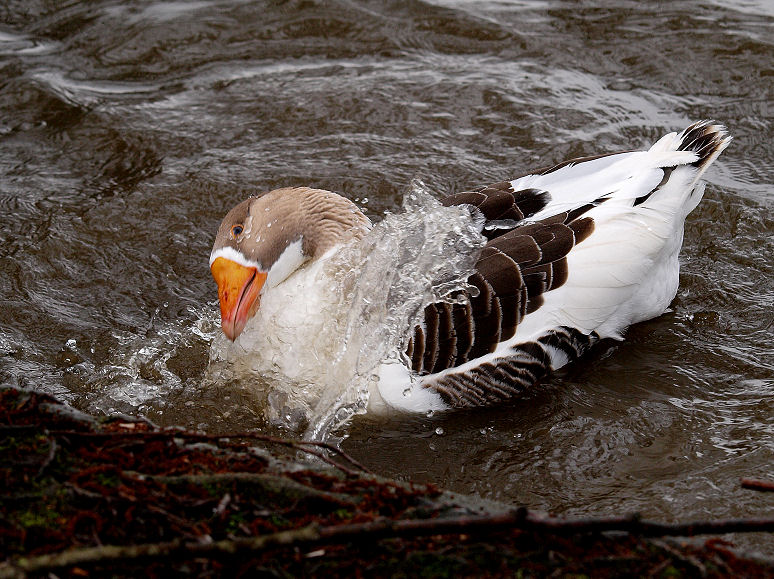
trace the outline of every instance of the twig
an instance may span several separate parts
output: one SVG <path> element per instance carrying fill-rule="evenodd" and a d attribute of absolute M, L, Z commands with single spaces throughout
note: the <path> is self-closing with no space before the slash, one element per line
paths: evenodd
<path fill-rule="evenodd" d="M 40 430 L 41 426 L 38 424 L 0 424 L 0 432 L 13 432 L 31 430 Z"/>
<path fill-rule="evenodd" d="M 134 416 L 119 412 L 110 415 L 109 423 L 115 423 L 115 422 L 134 425 L 141 424 L 147 425 L 154 430 L 160 430 L 160 426 L 156 424 L 146 417 L 141 415 L 137 416 Z"/>
<path fill-rule="evenodd" d="M 157 559 L 175 557 L 194 557 L 230 555 L 246 551 L 259 551 L 274 546 L 305 544 L 319 540 L 319 533 L 316 525 L 310 525 L 300 529 L 245 539 L 235 539 L 206 543 L 197 543 L 175 540 L 168 542 L 121 546 L 112 545 L 70 550 L 62 553 L 19 559 L 11 565 L 0 565 L 0 579 L 13 579 L 25 577 L 27 573 L 79 565 L 124 561 Z"/>
<path fill-rule="evenodd" d="M 261 473 L 223 473 L 201 474 L 167 475 L 147 475 L 135 472 L 125 471 L 126 475 L 151 480 L 168 485 L 190 484 L 199 486 L 204 485 L 220 485 L 234 483 L 240 483 L 247 486 L 251 485 L 261 488 L 263 492 L 278 495 L 284 493 L 296 499 L 310 497 L 322 499 L 329 502 L 348 504 L 355 502 L 350 496 L 342 493 L 335 493 L 319 490 L 302 484 L 289 478 Z"/>
<path fill-rule="evenodd" d="M 299 529 L 247 538 L 238 538 L 207 543 L 176 541 L 125 546 L 105 546 L 70 550 L 63 553 L 18 559 L 10 565 L 0 566 L 0 579 L 24 577 L 28 573 L 78 565 L 115 563 L 125 561 L 170 558 L 211 557 L 231 556 L 238 553 L 262 551 L 274 547 L 290 546 L 294 547 L 335 543 L 372 541 L 390 537 L 409 537 L 480 532 L 487 533 L 515 529 L 559 535 L 570 535 L 584 533 L 598 533 L 617 530 L 644 536 L 686 536 L 735 532 L 774 531 L 774 519 L 749 519 L 669 524 L 645 521 L 636 516 L 605 518 L 571 519 L 556 518 L 522 509 L 505 514 L 422 520 L 381 520 L 365 523 L 323 527 L 313 524 Z"/>
<path fill-rule="evenodd" d="M 36 478 L 40 478 L 43 473 L 48 466 L 52 463 L 58 450 L 58 446 L 54 437 L 50 437 L 49 440 L 50 441 L 48 454 L 47 454 L 46 458 L 40 467 L 36 475 Z"/>
<path fill-rule="evenodd" d="M 355 467 L 368 474 L 374 474 L 372 471 L 341 449 L 326 442 L 314 441 L 299 441 L 298 444 L 318 446 L 337 454 Z"/>
<path fill-rule="evenodd" d="M 661 576 L 663 571 L 668 567 L 674 563 L 671 558 L 667 557 L 657 565 L 650 570 L 647 577 L 654 577 Z"/>
<path fill-rule="evenodd" d="M 103 439 L 115 439 L 126 438 L 149 439 L 158 438 L 160 439 L 182 437 L 181 432 L 172 430 L 148 431 L 98 431 L 100 432 L 90 431 L 60 430 L 49 430 L 50 434 L 63 437 Z"/>
<path fill-rule="evenodd" d="M 321 536 L 332 537 L 341 534 L 380 536 L 405 536 L 467 532 L 471 530 L 488 530 L 519 529 L 561 535 L 568 535 L 614 531 L 624 531 L 643 536 L 690 536 L 706 534 L 721 534 L 733 532 L 751 532 L 774 531 L 774 518 L 762 519 L 746 519 L 707 521 L 671 524 L 642 520 L 636 515 L 622 517 L 569 519 L 553 517 L 540 513 L 519 509 L 513 512 L 501 515 L 462 517 L 445 519 L 384 521 L 329 527 L 321 530 Z"/>
<path fill-rule="evenodd" d="M 732 544 L 719 538 L 713 538 L 705 542 L 705 547 L 711 550 L 714 553 L 713 562 L 720 572 L 724 573 L 728 576 L 732 576 L 732 571 L 725 562 L 724 557 L 729 557 L 736 560 L 736 556 L 728 547 L 732 546 Z"/>
<path fill-rule="evenodd" d="M 742 488 L 759 491 L 767 492 L 774 492 L 774 481 L 761 480 L 745 478 L 741 478 L 741 484 Z"/>
<path fill-rule="evenodd" d="M 98 493 L 84 489 L 70 482 L 66 482 L 62 485 L 66 488 L 70 489 L 74 494 L 87 498 L 98 500 L 103 500 L 110 501 L 115 500 L 114 497 L 109 496 Z"/>
<path fill-rule="evenodd" d="M 180 438 L 201 441 L 217 441 L 227 439 L 252 439 L 280 445 L 290 447 L 315 456 L 350 475 L 357 475 L 357 473 L 321 454 L 304 447 L 316 446 L 341 456 L 344 460 L 367 474 L 373 474 L 370 470 L 342 450 L 328 443 L 319 441 L 301 441 L 281 438 L 254 432 L 240 432 L 220 434 L 203 434 L 177 430 L 165 430 L 145 432 L 86 432 L 51 430 L 52 434 L 63 436 L 72 436 L 84 438 L 139 438 L 143 439 L 150 438 Z"/>
<path fill-rule="evenodd" d="M 293 446 L 301 451 L 316 457 L 336 468 L 348 475 L 354 477 L 358 476 L 358 472 L 351 469 L 340 464 L 333 460 L 324 453 L 315 451 L 310 449 L 306 449 L 299 447 Z"/>
<path fill-rule="evenodd" d="M 363 465 L 344 451 L 327 442 L 317 441 L 302 441 L 290 439 L 285 439 L 261 433 L 246 431 L 221 434 L 203 434 L 184 432 L 177 432 L 175 436 L 199 440 L 247 439 L 253 439 L 294 448 L 313 455 L 336 467 L 349 474 L 356 474 L 337 463 L 318 453 L 313 452 L 302 447 L 309 446 L 316 446 L 340 456 L 352 465 L 364 472 L 369 474 L 373 474 L 370 470 Z"/>
<path fill-rule="evenodd" d="M 698 576 L 702 577 L 706 577 L 707 571 L 705 567 L 697 558 L 692 556 L 689 554 L 683 554 L 667 543 L 663 541 L 654 539 L 650 542 L 658 547 L 668 555 L 669 559 L 676 561 L 678 561 L 687 567 L 697 572 Z"/>

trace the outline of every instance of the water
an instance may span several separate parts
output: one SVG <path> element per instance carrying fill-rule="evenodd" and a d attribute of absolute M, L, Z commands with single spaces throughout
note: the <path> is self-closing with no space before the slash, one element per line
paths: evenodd
<path fill-rule="evenodd" d="M 208 359 L 218 324 L 216 292 L 206 264 L 214 233 L 225 211 L 250 192 L 298 184 L 338 190 L 358 203 L 375 223 L 398 211 L 414 177 L 438 195 L 497 181 L 575 156 L 647 146 L 664 133 L 706 117 L 727 123 L 736 140 L 708 172 L 705 200 L 687 221 L 680 290 L 670 313 L 631 329 L 624 343 L 604 343 L 587 359 L 541 386 L 528 399 L 498 409 L 417 417 L 360 415 L 338 432 L 344 448 L 377 472 L 561 513 L 600 514 L 637 510 L 659 520 L 774 515 L 774 497 L 739 489 L 739 476 L 774 478 L 774 235 L 773 10 L 769 0 L 653 3 L 618 2 L 248 2 L 214 0 L 198 2 L 6 2 L 0 9 L 0 372 L 2 380 L 51 392 L 92 413 L 141 413 L 160 423 L 223 431 L 256 427 L 275 429 L 256 390 Z M 737 539 L 745 547 L 774 554 L 770 535 Z"/>

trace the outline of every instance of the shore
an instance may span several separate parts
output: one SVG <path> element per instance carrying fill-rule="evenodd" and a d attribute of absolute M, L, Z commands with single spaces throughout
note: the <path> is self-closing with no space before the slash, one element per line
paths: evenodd
<path fill-rule="evenodd" d="M 457 577 L 465 576 L 570 577 L 774 577 L 773 563 L 739 556 L 719 535 L 729 532 L 774 532 L 774 519 L 692 522 L 676 526 L 646 521 L 634 516 L 592 519 L 565 519 L 442 490 L 434 486 L 405 484 L 380 477 L 329 445 L 279 439 L 252 432 L 217 437 L 178 429 L 160 429 L 145 421 L 122 416 L 104 420 L 76 411 L 47 395 L 0 386 L 0 459 L 3 463 L 0 528 L 0 578 L 36 576 L 77 577 L 191 576 L 330 576 Z"/>

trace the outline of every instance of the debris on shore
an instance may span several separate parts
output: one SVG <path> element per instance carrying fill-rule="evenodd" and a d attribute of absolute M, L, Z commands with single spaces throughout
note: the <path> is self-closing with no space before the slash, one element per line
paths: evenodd
<path fill-rule="evenodd" d="M 178 429 L 160 429 L 148 422 L 124 416 L 101 420 L 73 409 L 42 393 L 0 386 L 0 461 L 2 465 L 0 504 L 0 578 L 34 577 L 234 576 L 264 574 L 277 577 L 311 575 L 453 577 L 471 576 L 718 577 L 774 577 L 773 564 L 741 557 L 716 535 L 732 531 L 774 532 L 774 519 L 718 521 L 668 525 L 633 518 L 565 519 L 444 491 L 431 485 L 413 485 L 380 478 L 335 447 L 326 444 L 286 440 L 252 432 L 212 435 Z M 669 538 L 713 534 L 701 541 Z"/>

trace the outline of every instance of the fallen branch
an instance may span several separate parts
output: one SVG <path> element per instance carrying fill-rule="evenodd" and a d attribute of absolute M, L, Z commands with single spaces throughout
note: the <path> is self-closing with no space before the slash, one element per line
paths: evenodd
<path fill-rule="evenodd" d="M 774 481 L 770 481 L 760 480 L 754 479 L 742 478 L 741 483 L 742 488 L 759 491 L 768 492 L 774 492 Z"/>
<path fill-rule="evenodd" d="M 323 527 L 313 524 L 298 529 L 247 538 L 239 538 L 209 542 L 185 542 L 178 540 L 168 542 L 121 546 L 104 546 L 69 550 L 62 553 L 21 558 L 10 564 L 0 566 L 0 579 L 20 578 L 31 572 L 38 572 L 67 567 L 100 564 L 114 565 L 119 562 L 176 558 L 222 557 L 245 553 L 255 553 L 275 547 L 308 547 L 324 544 L 354 542 L 370 542 L 385 538 L 400 538 L 480 532 L 487 533 L 508 530 L 519 530 L 556 535 L 595 534 L 612 531 L 624 531 L 636 535 L 652 537 L 774 531 L 774 518 L 707 521 L 671 524 L 643 520 L 635 515 L 624 517 L 574 519 L 556 518 L 522 509 L 499 515 L 415 520 L 381 520 L 363 523 Z"/>

